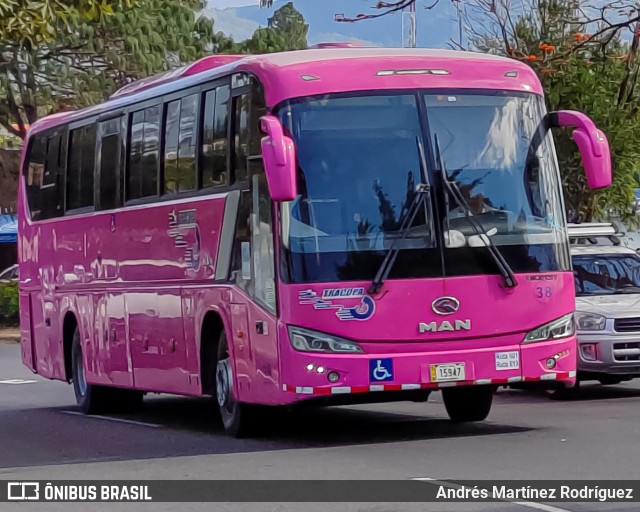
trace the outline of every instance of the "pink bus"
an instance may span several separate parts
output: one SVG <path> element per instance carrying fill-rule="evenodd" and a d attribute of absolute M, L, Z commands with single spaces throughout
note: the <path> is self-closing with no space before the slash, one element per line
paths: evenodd
<path fill-rule="evenodd" d="M 547 113 L 541 85 L 529 66 L 510 59 L 467 52 L 357 48 L 333 46 L 269 55 L 208 57 L 182 69 L 130 85 L 99 106 L 43 118 L 30 129 L 24 152 L 19 197 L 20 310 L 23 364 L 46 378 L 71 382 L 81 411 L 90 414 L 137 406 L 147 392 L 215 397 L 228 435 L 245 436 L 260 424 L 254 415 L 265 407 L 298 404 L 336 405 L 404 400 L 422 402 L 438 388 L 453 422 L 482 421 L 489 414 L 496 388 L 502 385 L 537 383 L 573 386 L 577 367 L 573 283 L 560 177 L 550 127 L 572 126 L 590 188 L 604 188 L 612 182 L 608 140 L 585 115 L 571 111 Z"/>

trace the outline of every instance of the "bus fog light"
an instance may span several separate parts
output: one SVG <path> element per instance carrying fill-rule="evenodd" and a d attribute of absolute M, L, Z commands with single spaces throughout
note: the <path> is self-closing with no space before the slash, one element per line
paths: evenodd
<path fill-rule="evenodd" d="M 338 381 L 340 377 L 338 373 L 334 371 L 333 371 L 328 374 L 328 378 L 329 382 L 334 383 Z"/>
<path fill-rule="evenodd" d="M 556 359 L 554 358 L 550 358 L 546 360 L 546 365 L 547 369 L 553 369 L 556 365 Z"/>

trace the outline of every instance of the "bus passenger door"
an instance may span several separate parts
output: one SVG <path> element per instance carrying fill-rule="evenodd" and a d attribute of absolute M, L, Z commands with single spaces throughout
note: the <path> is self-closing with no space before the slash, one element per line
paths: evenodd
<path fill-rule="evenodd" d="M 232 305 L 233 339 L 234 343 L 236 372 L 240 391 L 247 393 L 240 397 L 248 400 L 256 399 L 264 403 L 277 399 L 279 376 L 278 351 L 276 333 L 276 296 L 274 246 L 272 215 L 272 207 L 261 159 L 249 159 L 249 169 L 250 191 L 242 195 L 239 217 L 234 250 L 235 254 L 233 268 L 236 283 L 253 299 L 244 306 Z M 243 339 L 236 336 L 239 331 L 243 332 Z M 244 384 L 247 375 L 251 376 L 248 381 L 248 386 Z M 248 225 L 250 229 L 242 229 Z"/>
<path fill-rule="evenodd" d="M 276 397 L 279 391 L 279 374 L 276 313 L 277 315 L 276 295 L 274 235 L 272 213 L 273 206 L 270 197 L 265 174 L 261 158 L 248 162 L 252 203 L 251 212 L 251 249 L 253 285 L 252 289 L 254 301 L 249 308 L 249 314 L 252 342 L 252 350 L 256 367 L 257 381 L 261 398 L 268 401 L 270 395 Z"/>

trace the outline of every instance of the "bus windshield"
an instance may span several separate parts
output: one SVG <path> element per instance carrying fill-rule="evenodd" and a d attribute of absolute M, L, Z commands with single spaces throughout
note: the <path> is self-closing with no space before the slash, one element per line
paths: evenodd
<path fill-rule="evenodd" d="M 398 258 L 388 278 L 437 277 L 460 275 L 497 274 L 499 270 L 466 216 L 471 211 L 515 273 L 568 270 L 569 260 L 557 166 L 550 136 L 543 128 L 544 100 L 533 94 L 494 92 L 447 91 L 441 95 L 419 90 L 388 93 L 344 93 L 292 100 L 283 105 L 277 112 L 297 148 L 299 197 L 282 205 L 282 246 L 289 282 L 304 282 L 371 279 L 398 233 L 417 183 L 431 183 L 437 193 L 430 195 L 434 204 L 413 222 L 408 236 L 402 238 Z M 468 209 L 445 196 L 441 179 L 443 171 L 460 192 Z M 421 167 L 419 143 L 424 144 L 428 158 L 427 170 Z M 435 155 L 436 145 L 441 152 L 442 170 Z"/>

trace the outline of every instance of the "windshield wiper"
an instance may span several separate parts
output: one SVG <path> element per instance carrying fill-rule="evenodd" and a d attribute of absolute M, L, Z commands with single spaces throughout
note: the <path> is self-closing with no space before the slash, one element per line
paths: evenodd
<path fill-rule="evenodd" d="M 431 186 L 427 183 L 417 183 L 414 193 L 413 200 L 406 210 L 405 216 L 400 228 L 401 233 L 399 237 L 395 238 L 387 252 L 384 259 L 368 289 L 368 294 L 377 294 L 380 290 L 385 279 L 386 280 L 396 260 L 400 250 L 397 246 L 398 242 L 405 241 L 416 216 L 420 210 L 421 205 L 425 207 L 425 222 L 429 222 L 429 230 L 430 236 L 433 236 L 432 224 L 432 216 L 430 215 L 431 195 Z M 426 170 L 426 160 L 421 143 L 417 137 L 416 138 L 420 162 L 422 168 L 422 175 L 427 177 Z"/>
<path fill-rule="evenodd" d="M 499 268 L 506 287 L 511 288 L 515 287 L 519 284 L 513 271 L 498 249 L 492 242 L 488 234 L 481 224 L 475 218 L 470 207 L 464 198 L 456 182 L 449 179 L 442 155 L 438 137 L 435 133 L 435 149 L 442 180 L 445 186 L 445 201 L 448 201 L 448 196 L 452 197 L 459 207 L 463 209 L 466 218 L 482 241 Z M 444 215 L 448 215 L 448 210 Z"/>

